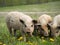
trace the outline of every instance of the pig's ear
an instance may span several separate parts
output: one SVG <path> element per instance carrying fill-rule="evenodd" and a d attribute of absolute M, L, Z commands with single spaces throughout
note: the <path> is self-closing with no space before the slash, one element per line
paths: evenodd
<path fill-rule="evenodd" d="M 24 23 L 24 21 L 20 19 L 20 21 L 23 25 Z"/>
<path fill-rule="evenodd" d="M 41 25 L 36 25 L 39 27 L 41 27 Z"/>
<path fill-rule="evenodd" d="M 33 24 L 37 24 L 37 20 L 32 20 Z"/>
<path fill-rule="evenodd" d="M 38 23 L 34 25 L 37 25 L 35 26 L 41 27 L 41 24 Z"/>
<path fill-rule="evenodd" d="M 52 29 L 51 28 L 53 24 L 52 22 L 47 24 L 48 29 Z"/>
<path fill-rule="evenodd" d="M 52 26 L 54 24 L 52 22 L 47 24 L 48 26 Z"/>

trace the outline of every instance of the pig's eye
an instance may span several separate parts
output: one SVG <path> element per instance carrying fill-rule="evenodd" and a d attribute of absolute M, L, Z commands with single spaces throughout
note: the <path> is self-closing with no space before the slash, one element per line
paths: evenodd
<path fill-rule="evenodd" d="M 33 27 L 33 25 L 30 26 Z"/>
<path fill-rule="evenodd" d="M 26 24 L 25 27 L 27 27 Z"/>

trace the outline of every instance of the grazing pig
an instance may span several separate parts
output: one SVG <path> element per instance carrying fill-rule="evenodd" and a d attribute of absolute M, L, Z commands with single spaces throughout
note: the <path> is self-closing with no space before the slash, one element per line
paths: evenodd
<path fill-rule="evenodd" d="M 51 37 L 56 37 L 60 35 L 60 29 L 59 31 L 60 27 L 60 15 L 56 15 L 58 16 L 55 16 L 51 24 L 49 24 L 51 28 Z"/>
<path fill-rule="evenodd" d="M 16 12 L 9 12 L 6 18 L 6 23 L 9 30 L 10 34 L 12 34 L 12 29 L 14 32 L 15 37 L 16 35 L 16 30 L 20 30 L 21 35 L 24 37 L 24 41 L 26 41 L 25 33 L 26 34 L 27 32 L 30 36 L 34 36 L 32 34 L 34 30 L 34 21 L 30 16 L 26 15 L 21 12 L 14 11 Z"/>
<path fill-rule="evenodd" d="M 48 26 L 50 26 L 48 24 L 52 22 L 52 17 L 46 14 L 44 14 L 40 16 L 37 20 L 38 24 L 37 22 L 38 28 L 37 27 L 38 31 L 39 33 L 40 31 L 40 35 L 47 36 L 49 36 Z"/>

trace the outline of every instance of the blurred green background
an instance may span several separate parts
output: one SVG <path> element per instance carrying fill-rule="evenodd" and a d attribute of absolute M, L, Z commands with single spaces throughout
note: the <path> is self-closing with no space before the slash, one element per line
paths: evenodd
<path fill-rule="evenodd" d="M 0 6 L 10 6 L 19 5 L 23 5 L 34 4 L 38 4 L 51 2 L 58 1 L 60 1 L 60 0 L 0 0 Z"/>

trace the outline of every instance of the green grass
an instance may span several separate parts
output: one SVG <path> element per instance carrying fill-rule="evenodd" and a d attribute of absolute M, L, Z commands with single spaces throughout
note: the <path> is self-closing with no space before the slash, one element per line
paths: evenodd
<path fill-rule="evenodd" d="M 27 44 L 27 42 L 21 41 L 20 42 L 17 38 L 16 40 L 16 37 L 10 35 L 9 31 L 8 30 L 6 25 L 5 18 L 4 16 L 0 16 L 0 44 L 2 41 L 3 44 L 10 45 L 60 45 L 60 37 L 56 38 L 54 42 L 51 42 L 48 37 L 48 40 L 47 38 L 45 42 L 43 42 L 39 36 L 35 36 L 37 37 L 34 36 L 32 39 L 32 37 L 28 37 L 29 41 L 30 41 L 34 44 Z M 30 16 L 35 19 L 39 16 L 35 17 L 37 16 L 34 17 L 33 15 Z M 18 33 L 19 33 L 19 32 L 18 31 Z"/>
<path fill-rule="evenodd" d="M 0 7 L 0 11 L 17 11 L 15 10 L 20 11 L 25 11 L 32 12 L 30 11 L 35 12 L 60 12 L 60 1 L 56 1 L 58 2 L 51 2 L 42 4 L 38 4 L 28 5 L 24 5 L 16 6 L 4 7 Z"/>

